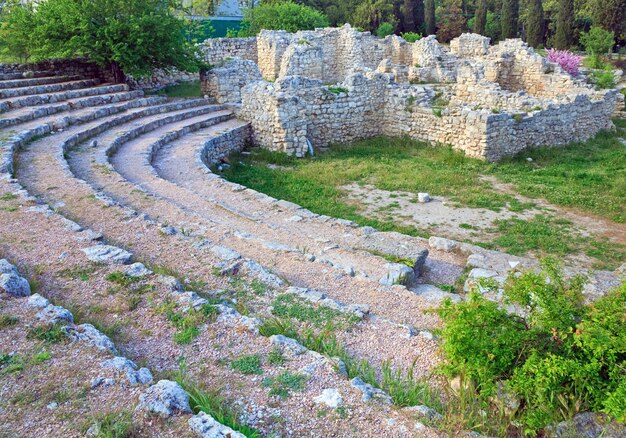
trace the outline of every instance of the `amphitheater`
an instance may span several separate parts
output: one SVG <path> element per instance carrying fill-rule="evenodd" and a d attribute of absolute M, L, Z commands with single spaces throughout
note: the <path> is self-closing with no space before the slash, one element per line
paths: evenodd
<path fill-rule="evenodd" d="M 617 98 L 615 91 L 597 91 L 567 75 L 515 39 L 490 48 L 485 38 L 466 34 L 451 43 L 449 52 L 429 37 L 411 45 L 395 36 L 382 40 L 345 28 L 296 33 L 262 32 L 258 38 L 209 41 L 201 49 L 214 68 L 203 76 L 203 87 L 211 99 L 172 100 L 110 82 L 96 67 L 80 62 L 52 62 L 31 66 L 0 66 L 1 211 L 0 244 L 0 263 L 0 288 L 19 299 L 3 294 L 1 312 L 20 319 L 0 332 L 0 343 L 17 358 L 39 345 L 26 334 L 33 325 L 54 321 L 73 342 L 46 346 L 52 357 L 44 368 L 27 365 L 29 382 L 6 376 L 0 394 L 11 394 L 12 402 L 2 406 L 0 432 L 20 436 L 98 436 L 95 414 L 122 410 L 140 419 L 138 436 L 244 436 L 190 406 L 188 392 L 172 380 L 184 357 L 188 378 L 209 388 L 220 388 L 225 399 L 239 410 L 239 420 L 266 436 L 442 436 L 429 422 L 440 414 L 425 406 L 407 406 L 349 372 L 341 359 L 325 356 L 286 336 L 268 333 L 261 324 L 272 318 L 280 302 L 295 302 L 337 322 L 336 339 L 351 357 L 366 361 L 376 369 L 413 370 L 415 377 L 427 376 L 439 362 L 436 315 L 427 311 L 445 298 L 464 299 L 437 287 L 467 276 L 466 290 L 483 277 L 502 282 L 511 270 L 535 266 L 535 261 L 437 237 L 425 239 L 358 226 L 350 221 L 320 215 L 225 180 L 210 171 L 210 165 L 251 143 L 300 156 L 331 143 L 378 135 L 405 135 L 438 143 L 450 143 L 470 155 L 494 160 L 534 145 L 562 143 L 589 138 L 602 129 L 610 129 Z M 219 314 L 191 327 L 192 340 L 180 341 L 176 316 L 198 312 L 211 303 Z M 269 387 L 288 372 L 305 382 L 287 398 L 272 396 Z M 586 290 L 591 298 L 619 280 L 612 273 L 597 271 Z M 242 357 L 260 357 L 261 372 L 241 373 L 228 363 Z M 269 359 L 278 350 L 286 360 L 274 366 Z M 411 267 L 387 259 L 411 259 Z M 127 282 L 114 283 L 122 271 Z M 457 436 L 478 436 L 460 430 Z"/>

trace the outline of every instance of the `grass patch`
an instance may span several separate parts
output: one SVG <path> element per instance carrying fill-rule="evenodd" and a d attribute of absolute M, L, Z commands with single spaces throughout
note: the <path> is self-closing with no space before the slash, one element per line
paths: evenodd
<path fill-rule="evenodd" d="M 100 415 L 93 418 L 87 428 L 94 424 L 97 424 L 97 438 L 130 438 L 135 436 L 133 430 L 132 411 L 123 410 L 125 411 L 114 412 Z"/>
<path fill-rule="evenodd" d="M 357 316 L 351 317 L 337 310 L 324 306 L 314 306 L 307 301 L 299 297 L 292 294 L 282 294 L 277 297 L 272 304 L 272 314 L 280 318 L 290 318 L 313 325 L 315 327 L 320 328 L 328 326 L 349 325 L 358 321 Z"/>
<path fill-rule="evenodd" d="M 231 369 L 235 370 L 243 374 L 248 375 L 259 375 L 264 373 L 261 367 L 261 357 L 256 354 L 254 355 L 247 355 L 231 361 L 230 365 Z"/>
<path fill-rule="evenodd" d="M 276 396 L 284 399 L 289 397 L 292 392 L 300 391 L 304 389 L 308 380 L 308 376 L 293 373 L 286 371 L 274 377 L 269 377 L 263 380 L 263 386 L 270 388 L 269 395 L 272 396 Z"/>
<path fill-rule="evenodd" d="M 106 275 L 106 280 L 110 282 L 118 285 L 124 287 L 128 287 L 134 283 L 138 282 L 140 278 L 135 278 L 128 275 L 122 272 L 113 272 Z"/>
<path fill-rule="evenodd" d="M 222 173 L 226 178 L 274 197 L 294 202 L 316 213 L 351 220 L 362 226 L 371 226 L 382 231 L 395 231 L 414 236 L 429 237 L 427 230 L 399 224 L 390 216 L 383 218 L 365 217 L 361 211 L 361 206 L 351 201 L 342 187 L 352 184 L 372 185 L 378 189 L 393 192 L 406 192 L 416 195 L 425 192 L 444 197 L 463 207 L 487 209 L 498 212 L 503 209 L 518 212 L 533 208 L 535 204 L 519 202 L 514 195 L 498 192 L 484 176 L 489 175 L 511 185 L 520 194 L 530 198 L 541 198 L 559 206 L 570 207 L 620 223 L 626 221 L 626 150 L 615 133 L 603 132 L 590 141 L 554 148 L 539 148 L 522 152 L 519 156 L 494 164 L 466 157 L 461 153 L 444 146 L 432 147 L 425 143 L 405 138 L 388 138 L 382 137 L 358 141 L 348 145 L 332 145 L 329 151 L 314 158 L 298 159 L 262 149 L 254 149 L 250 155 L 235 154 L 231 159 L 232 166 Z M 505 249 L 512 246 L 512 241 L 502 240 L 499 249 Z M 556 252 L 546 247 L 547 254 L 558 255 L 563 245 L 558 245 Z M 626 128 L 626 121 L 616 120 L 618 127 Z M 463 224 L 462 228 L 473 229 L 473 225 Z"/>
<path fill-rule="evenodd" d="M 268 355 L 268 356 L 267 360 L 270 364 L 279 366 L 283 365 L 286 361 L 286 359 L 283 354 L 280 348 L 275 347 Z"/>
<path fill-rule="evenodd" d="M 67 268 L 60 271 L 60 276 L 74 280 L 80 280 L 84 282 L 89 281 L 90 275 L 96 272 L 97 268 L 94 266 L 90 266 L 86 267 L 81 267 Z"/>
<path fill-rule="evenodd" d="M 214 305 L 205 304 L 198 310 L 190 309 L 185 313 L 175 311 L 176 304 L 168 300 L 156 311 L 165 313 L 166 317 L 178 331 L 174 336 L 175 342 L 182 345 L 191 343 L 200 333 L 199 326 L 214 321 L 218 313 Z"/>
<path fill-rule="evenodd" d="M 200 81 L 192 81 L 166 87 L 162 89 L 150 94 L 155 94 L 161 96 L 165 96 L 171 98 L 194 98 L 203 97 Z"/>
<path fill-rule="evenodd" d="M 16 317 L 12 315 L 2 315 L 2 317 L 0 317 L 0 329 L 2 329 L 15 325 L 19 322 L 19 318 Z"/>
<path fill-rule="evenodd" d="M 64 325 L 58 324 L 49 324 L 47 325 L 42 325 L 36 326 L 32 328 L 28 331 L 27 338 L 39 340 L 48 343 L 58 343 L 62 342 L 66 340 L 66 336 L 62 329 Z"/>
<path fill-rule="evenodd" d="M 207 390 L 189 378 L 187 371 L 187 366 L 184 358 L 179 360 L 180 367 L 175 379 L 189 395 L 190 406 L 194 413 L 204 412 L 211 416 L 218 422 L 240 433 L 249 438 L 261 438 L 261 433 L 239 421 L 239 413 L 227 404 L 219 391 L 213 391 Z"/>

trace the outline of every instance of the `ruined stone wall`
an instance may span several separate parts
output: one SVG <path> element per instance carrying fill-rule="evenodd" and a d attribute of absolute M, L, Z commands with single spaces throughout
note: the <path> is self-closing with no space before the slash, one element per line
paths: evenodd
<path fill-rule="evenodd" d="M 215 98 L 218 103 L 237 103 L 241 102 L 241 92 L 244 87 L 253 82 L 263 80 L 258 66 L 253 61 L 236 59 L 227 62 L 221 67 L 216 67 L 208 71 L 201 74 L 201 84 L 203 94 Z"/>
<path fill-rule="evenodd" d="M 507 40 L 493 47 L 488 46 L 488 39 L 479 35 L 465 34 L 452 41 L 449 50 L 439 44 L 433 35 L 411 44 L 395 36 L 380 39 L 345 26 L 340 28 L 305 31 L 292 34 L 282 31 L 262 31 L 256 40 L 259 72 L 249 63 L 249 70 L 240 66 L 232 69 L 227 62 L 223 68 L 214 70 L 213 84 L 206 89 L 220 101 L 242 102 L 240 116 L 251 123 L 253 142 L 261 146 L 303 157 L 310 148 L 380 135 L 399 136 L 405 135 L 432 143 L 449 144 L 470 156 L 496 160 L 532 146 L 560 144 L 588 139 L 600 130 L 613 128 L 610 118 L 616 104 L 617 93 L 601 91 L 561 71 L 560 67 L 548 62 L 519 40 Z M 259 80 L 259 75 L 272 80 L 277 79 L 274 84 Z"/>
<path fill-rule="evenodd" d="M 225 59 L 234 58 L 239 58 L 252 61 L 258 63 L 257 50 L 257 40 L 254 36 L 249 38 L 220 38 L 208 39 L 197 46 L 203 55 L 205 62 L 212 65 L 221 65 Z"/>

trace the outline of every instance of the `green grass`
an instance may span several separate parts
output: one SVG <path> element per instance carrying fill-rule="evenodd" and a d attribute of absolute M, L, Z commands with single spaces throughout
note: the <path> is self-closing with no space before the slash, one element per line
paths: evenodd
<path fill-rule="evenodd" d="M 231 369 L 235 370 L 243 374 L 250 375 L 256 374 L 257 375 L 263 374 L 263 371 L 261 367 L 261 357 L 256 354 L 254 355 L 246 355 L 232 361 L 230 364 Z"/>
<path fill-rule="evenodd" d="M 358 318 L 348 316 L 344 313 L 326 306 L 315 306 L 303 299 L 292 294 L 282 294 L 277 297 L 272 304 L 272 314 L 281 318 L 291 318 L 303 322 L 308 323 L 318 328 L 326 327 L 330 325 L 337 326 L 342 325 L 346 326 L 358 321 Z"/>
<path fill-rule="evenodd" d="M 87 427 L 89 427 L 94 424 L 97 424 L 99 433 L 98 431 L 97 438 L 130 438 L 134 436 L 133 428 L 132 411 L 125 411 L 113 412 L 99 415 L 92 418 Z"/>
<path fill-rule="evenodd" d="M 66 339 L 65 335 L 62 329 L 64 325 L 58 324 L 50 324 L 46 325 L 35 326 L 28 331 L 27 337 L 30 339 L 34 339 L 46 342 L 47 343 L 59 343 L 65 341 Z"/>
<path fill-rule="evenodd" d="M 304 389 L 309 378 L 305 375 L 292 373 L 286 370 L 275 377 L 268 377 L 263 380 L 263 386 L 270 388 L 269 395 L 272 396 L 276 396 L 284 399 L 289 397 L 292 392 L 300 391 Z"/>
<path fill-rule="evenodd" d="M 169 86 L 155 92 L 155 94 L 172 98 L 191 98 L 204 97 L 201 88 L 200 81 L 193 81 L 170 86 Z"/>
<path fill-rule="evenodd" d="M 15 325 L 19 322 L 19 318 L 16 317 L 12 315 L 2 315 L 0 318 L 0 329 L 2 329 Z"/>
<path fill-rule="evenodd" d="M 174 336 L 175 343 L 182 345 L 191 343 L 200 333 L 199 325 L 214 321 L 217 316 L 217 309 L 213 306 L 209 304 L 205 304 L 198 310 L 190 309 L 185 313 L 175 311 L 175 304 L 172 302 L 166 302 L 159 310 L 166 314 L 167 318 L 178 331 Z"/>
<path fill-rule="evenodd" d="M 556 148 L 540 148 L 522 152 L 518 157 L 506 159 L 499 163 L 489 163 L 466 157 L 461 153 L 444 146 L 433 147 L 421 142 L 405 138 L 376 138 L 359 141 L 349 145 L 333 145 L 329 151 L 314 158 L 298 159 L 262 149 L 254 149 L 252 155 L 237 155 L 231 158 L 232 167 L 223 173 L 226 178 L 277 198 L 294 202 L 317 213 L 351 220 L 363 226 L 372 226 L 382 231 L 395 231 L 414 236 L 428 237 L 427 230 L 399 224 L 389 215 L 384 219 L 367 217 L 360 212 L 360 206 L 350 201 L 341 187 L 355 183 L 362 186 L 372 185 L 381 190 L 415 194 L 428 191 L 431 195 L 447 197 L 461 207 L 488 209 L 497 212 L 505 208 L 513 212 L 520 212 L 533 208 L 536 204 L 518 201 L 513 195 L 496 191 L 483 176 L 492 176 L 502 182 L 511 184 L 516 192 L 529 198 L 544 199 L 558 206 L 575 209 L 587 214 L 599 216 L 617 223 L 626 221 L 626 151 L 615 133 L 603 132 L 590 141 Z M 590 239 L 567 243 L 565 227 L 556 220 L 532 220 L 528 225 L 520 224 L 518 218 L 495 224 L 501 236 L 489 246 L 522 254 L 531 250 L 538 250 L 544 255 L 562 255 L 568 249 L 577 249 L 610 265 L 624 261 L 623 248 Z M 626 120 L 615 120 L 619 128 L 626 129 Z M 461 228 L 475 228 L 469 224 L 462 224 Z M 606 256 L 603 247 L 611 254 Z M 280 167 L 268 167 L 269 163 Z"/>

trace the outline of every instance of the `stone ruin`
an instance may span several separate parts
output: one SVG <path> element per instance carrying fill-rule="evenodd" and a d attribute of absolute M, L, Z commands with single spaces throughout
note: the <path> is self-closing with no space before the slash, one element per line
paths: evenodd
<path fill-rule="evenodd" d="M 475 34 L 464 34 L 451 41 L 449 48 L 439 44 L 433 35 L 412 43 L 394 35 L 381 40 L 367 32 L 359 32 L 347 25 L 343 27 L 303 31 L 293 34 L 283 31 L 262 31 L 256 38 L 212 39 L 200 45 L 206 61 L 215 66 L 201 77 L 204 92 L 221 103 L 237 104 L 239 117 L 251 123 L 254 143 L 263 147 L 302 157 L 315 148 L 375 136 L 405 136 L 438 144 L 448 144 L 471 157 L 495 161 L 530 147 L 554 145 L 587 140 L 601 130 L 614 129 L 611 118 L 619 99 L 617 90 L 597 90 L 582 79 L 572 77 L 557 65 L 540 56 L 519 39 L 510 39 L 490 47 L 488 38 Z"/>

